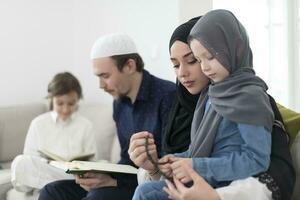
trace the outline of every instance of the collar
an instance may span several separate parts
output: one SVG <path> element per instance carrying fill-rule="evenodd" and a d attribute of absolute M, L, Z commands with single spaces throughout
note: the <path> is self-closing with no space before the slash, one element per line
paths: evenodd
<path fill-rule="evenodd" d="M 145 101 L 149 99 L 151 83 L 152 81 L 152 76 L 148 71 L 144 70 L 143 71 L 142 81 L 137 95 L 136 101 L 137 100 L 143 100 Z"/>
<path fill-rule="evenodd" d="M 73 113 L 67 120 L 63 121 L 58 117 L 58 113 L 55 111 L 51 111 L 51 117 L 55 124 L 56 123 L 67 123 L 73 120 L 74 120 L 75 116 L 76 116 L 76 112 Z"/>

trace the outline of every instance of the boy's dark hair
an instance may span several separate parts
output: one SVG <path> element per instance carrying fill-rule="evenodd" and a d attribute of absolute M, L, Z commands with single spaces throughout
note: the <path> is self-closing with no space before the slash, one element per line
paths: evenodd
<path fill-rule="evenodd" d="M 64 72 L 56 74 L 48 85 L 48 98 L 53 98 L 51 97 L 57 96 L 64 95 L 74 91 L 75 92 L 77 93 L 79 99 L 83 98 L 82 89 L 80 84 L 78 80 L 75 76 L 68 72 Z M 54 109 L 53 108 L 53 103 L 51 100 L 50 105 L 50 110 Z"/>
<path fill-rule="evenodd" d="M 144 68 L 144 63 L 140 55 L 136 53 L 131 53 L 133 54 L 116 55 L 110 57 L 115 61 L 115 62 L 119 71 L 123 71 L 122 70 L 126 64 L 129 59 L 133 59 L 135 61 L 136 65 L 136 69 L 138 72 L 142 72 Z"/>

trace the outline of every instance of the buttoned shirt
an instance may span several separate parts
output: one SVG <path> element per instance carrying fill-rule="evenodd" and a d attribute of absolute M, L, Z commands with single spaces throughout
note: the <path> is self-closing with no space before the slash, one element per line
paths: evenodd
<path fill-rule="evenodd" d="M 77 113 L 73 113 L 73 115 L 66 120 L 60 120 L 56 112 L 51 111 L 41 115 L 37 117 L 32 121 L 26 137 L 24 149 L 24 154 L 40 156 L 39 150 L 43 149 L 52 153 L 56 154 L 61 157 L 67 160 L 73 157 L 84 154 L 95 153 L 96 155 L 96 148 L 95 137 L 93 127 L 91 122 L 82 116 Z"/>
<path fill-rule="evenodd" d="M 135 101 L 133 104 L 129 99 L 115 100 L 113 103 L 113 117 L 116 123 L 118 135 L 121 147 L 121 159 L 118 163 L 125 164 L 129 164 L 133 165 L 133 163 L 130 159 L 127 151 L 129 146 L 130 138 L 133 134 L 142 131 L 146 131 L 153 133 L 158 152 L 161 152 L 161 144 L 162 134 L 164 130 L 168 117 L 169 111 L 172 104 L 176 89 L 175 84 L 169 81 L 163 80 L 156 77 L 152 75 L 144 69 L 142 81 Z"/>

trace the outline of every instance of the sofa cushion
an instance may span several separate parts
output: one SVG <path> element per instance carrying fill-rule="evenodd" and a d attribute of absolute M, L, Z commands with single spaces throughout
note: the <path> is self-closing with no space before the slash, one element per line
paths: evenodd
<path fill-rule="evenodd" d="M 277 104 L 279 110 L 282 116 L 285 126 L 286 129 L 290 137 L 290 145 L 292 145 L 295 138 L 300 129 L 300 114 L 294 111 L 284 107 L 284 106 Z"/>
<path fill-rule="evenodd" d="M 31 191 L 33 192 L 26 193 L 22 192 L 18 192 L 18 191 L 14 189 L 10 189 L 7 193 L 6 198 L 6 200 L 38 200 L 39 194 L 40 193 L 36 190 Z"/>
<path fill-rule="evenodd" d="M 13 159 L 18 154 L 22 153 L 26 134 L 32 119 L 39 115 L 43 113 L 47 110 L 47 106 L 43 101 L 38 103 L 33 103 L 29 104 L 19 105 L 0 107 L 0 161 L 8 161 Z"/>
<path fill-rule="evenodd" d="M 294 167 L 296 172 L 296 181 L 294 189 L 293 200 L 299 200 L 300 198 L 300 189 L 299 191 L 300 185 L 300 131 L 299 131 L 295 139 L 293 145 L 292 143 L 291 152 L 293 160 Z"/>
<path fill-rule="evenodd" d="M 8 190 L 12 188 L 12 185 L 10 181 L 11 177 L 10 173 L 10 169 L 3 169 L 5 170 L 0 170 L 0 199 L 3 200 L 1 199 L 6 199 L 6 194 Z"/>

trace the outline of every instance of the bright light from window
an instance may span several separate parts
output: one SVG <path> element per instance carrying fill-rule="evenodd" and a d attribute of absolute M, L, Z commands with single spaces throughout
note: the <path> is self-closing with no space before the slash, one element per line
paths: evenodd
<path fill-rule="evenodd" d="M 268 84 L 269 88 L 268 92 L 280 103 L 287 106 L 289 101 L 288 96 L 288 70 L 286 48 L 287 42 L 286 38 L 284 8 L 284 0 L 238 0 L 213 0 L 213 9 L 226 9 L 231 11 L 239 19 L 246 29 L 248 33 L 251 47 L 253 54 L 253 58 L 254 68 L 258 76 L 259 76 Z"/>

